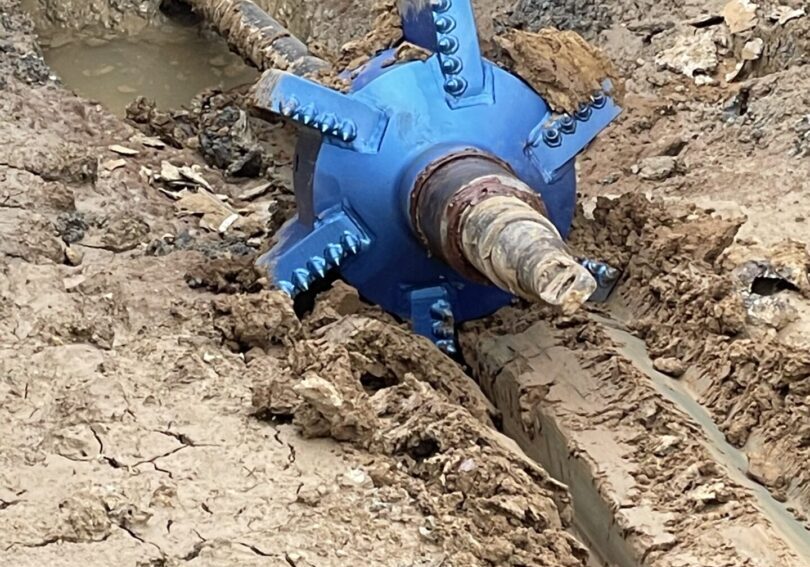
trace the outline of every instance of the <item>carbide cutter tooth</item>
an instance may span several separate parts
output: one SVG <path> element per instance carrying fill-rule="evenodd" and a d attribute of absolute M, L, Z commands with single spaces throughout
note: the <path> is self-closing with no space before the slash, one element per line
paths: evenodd
<path fill-rule="evenodd" d="M 347 143 L 353 141 L 356 137 L 357 128 L 353 122 L 347 120 L 342 123 L 340 130 L 340 138 L 342 141 Z"/>
<path fill-rule="evenodd" d="M 322 257 L 316 256 L 311 258 L 307 264 L 307 266 L 311 272 L 321 278 L 324 278 L 326 274 L 326 262 Z"/>
<path fill-rule="evenodd" d="M 329 114 L 324 116 L 320 124 L 320 131 L 325 134 L 329 133 L 336 127 L 337 121 L 336 116 Z"/>
<path fill-rule="evenodd" d="M 317 110 L 314 104 L 310 104 L 306 106 L 297 114 L 300 115 L 300 121 L 305 125 L 309 126 L 314 122 L 317 115 Z"/>
<path fill-rule="evenodd" d="M 444 300 L 440 300 L 432 305 L 430 311 L 432 317 L 439 320 L 444 321 L 449 321 L 453 319 L 453 314 L 451 306 L 448 302 Z"/>
<path fill-rule="evenodd" d="M 360 242 L 358 238 L 354 235 L 348 232 L 347 232 L 342 235 L 341 241 L 344 247 L 352 254 L 357 254 L 360 249 Z"/>
<path fill-rule="evenodd" d="M 296 293 L 296 289 L 294 285 L 290 282 L 285 280 L 280 280 L 277 285 L 279 289 L 291 297 L 294 297 Z"/>
<path fill-rule="evenodd" d="M 293 275 L 293 282 L 296 288 L 301 291 L 305 292 L 309 289 L 310 277 L 310 272 L 305 269 L 296 269 Z"/>
<path fill-rule="evenodd" d="M 344 251 L 343 247 L 339 244 L 333 244 L 328 245 L 324 252 L 326 260 L 328 265 L 334 267 L 339 267 L 341 263 L 344 256 Z"/>

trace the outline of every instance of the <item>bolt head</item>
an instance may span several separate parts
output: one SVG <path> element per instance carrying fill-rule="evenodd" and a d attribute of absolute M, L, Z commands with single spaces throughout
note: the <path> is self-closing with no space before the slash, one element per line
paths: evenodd
<path fill-rule="evenodd" d="M 576 130 L 576 123 L 575 119 L 571 116 L 566 114 L 560 118 L 559 123 L 560 129 L 563 133 L 568 134 L 573 134 Z"/>
<path fill-rule="evenodd" d="M 463 78 L 459 77 L 452 77 L 445 82 L 444 87 L 445 91 L 449 94 L 455 96 L 459 96 L 464 93 L 467 87 L 467 82 Z"/>
<path fill-rule="evenodd" d="M 441 58 L 441 67 L 442 71 L 446 74 L 458 74 L 462 69 L 462 62 L 458 58 L 450 56 L 446 56 Z"/>
<path fill-rule="evenodd" d="M 575 114 L 576 119 L 584 122 L 591 118 L 592 110 L 590 105 L 586 104 L 580 104 Z"/>
<path fill-rule="evenodd" d="M 556 147 L 562 144 L 562 137 L 559 131 L 555 128 L 549 128 L 543 131 L 543 139 L 546 144 L 551 147 Z"/>
<path fill-rule="evenodd" d="M 435 19 L 435 25 L 438 32 L 443 34 L 447 33 L 451 31 L 455 28 L 456 23 L 454 19 L 448 16 L 441 16 Z"/>
<path fill-rule="evenodd" d="M 437 44 L 438 50 L 441 54 L 447 55 L 455 53 L 458 50 L 459 46 L 458 40 L 455 37 L 447 35 L 449 36 L 444 36 L 439 39 Z"/>
<path fill-rule="evenodd" d="M 442 13 L 448 10 L 452 5 L 450 0 L 431 0 L 431 7 L 434 12 L 438 13 Z"/>
<path fill-rule="evenodd" d="M 591 103 L 593 107 L 598 109 L 604 107 L 607 101 L 606 96 L 601 92 L 595 92 L 591 97 Z"/>

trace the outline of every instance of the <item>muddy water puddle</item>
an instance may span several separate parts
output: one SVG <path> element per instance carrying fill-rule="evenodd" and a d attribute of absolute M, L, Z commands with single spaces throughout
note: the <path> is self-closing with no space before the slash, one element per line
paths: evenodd
<path fill-rule="evenodd" d="M 699 403 L 685 385 L 675 379 L 655 370 L 644 341 L 633 335 L 619 322 L 621 309 L 617 307 L 613 319 L 594 314 L 589 314 L 593 319 L 603 325 L 605 330 L 616 344 L 619 352 L 628 359 L 642 372 L 650 378 L 659 393 L 686 413 L 702 428 L 707 440 L 707 448 L 716 461 L 724 466 L 735 481 L 749 490 L 755 497 L 760 509 L 791 544 L 795 552 L 810 563 L 810 533 L 788 509 L 787 505 L 775 499 L 766 487 L 752 480 L 747 476 L 748 464 L 746 455 L 728 442 L 724 434 L 718 427 L 707 410 Z"/>
<path fill-rule="evenodd" d="M 202 31 L 195 25 L 184 25 L 165 20 L 132 35 L 92 34 L 63 30 L 53 33 L 41 33 L 40 41 L 47 63 L 68 87 L 84 97 L 99 102 L 119 116 L 123 116 L 127 105 L 139 95 L 155 101 L 160 109 L 186 107 L 193 97 L 201 91 L 211 87 L 229 88 L 254 81 L 259 74 L 230 51 L 222 38 Z"/>

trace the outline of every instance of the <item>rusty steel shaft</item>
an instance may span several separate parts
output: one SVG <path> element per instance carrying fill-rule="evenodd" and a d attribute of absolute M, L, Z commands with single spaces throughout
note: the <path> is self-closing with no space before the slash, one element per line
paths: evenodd
<path fill-rule="evenodd" d="M 511 172 L 507 165 L 479 152 L 462 152 L 448 157 L 428 167 L 417 181 L 411 200 L 412 222 L 417 233 L 428 248 L 462 274 L 479 281 L 484 280 L 506 291 L 530 301 L 541 302 L 558 307 L 565 313 L 571 313 L 581 306 L 597 289 L 597 283 L 588 271 L 569 253 L 559 232 L 548 218 L 541 198 Z"/>

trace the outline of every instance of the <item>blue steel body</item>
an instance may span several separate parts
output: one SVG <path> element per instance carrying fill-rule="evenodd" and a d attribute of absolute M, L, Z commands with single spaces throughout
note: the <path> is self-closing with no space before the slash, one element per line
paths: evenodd
<path fill-rule="evenodd" d="M 480 318 L 509 303 L 513 297 L 497 288 L 470 281 L 430 254 L 414 233 L 410 216 L 410 193 L 419 174 L 436 159 L 461 150 L 475 149 L 494 155 L 509 164 L 515 175 L 541 195 L 553 224 L 566 237 L 574 215 L 576 194 L 575 157 L 620 111 L 604 93 L 598 93 L 575 115 L 554 120 L 545 101 L 519 78 L 481 58 L 469 0 L 439 0 L 420 10 L 403 10 L 405 38 L 435 52 L 428 60 L 395 63 L 391 51 L 381 53 L 354 74 L 352 92 L 342 94 L 291 74 L 272 70 L 263 80 L 262 105 L 320 133 L 323 140 L 299 154 L 295 191 L 300 213 L 280 230 L 277 245 L 261 259 L 277 285 L 292 295 L 305 290 L 328 270 L 337 269 L 364 297 L 403 318 L 412 320 L 415 330 L 441 344 L 448 341 L 448 324 Z"/>

